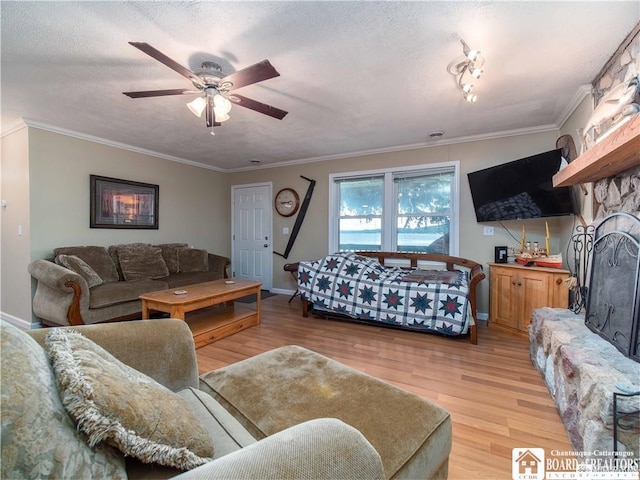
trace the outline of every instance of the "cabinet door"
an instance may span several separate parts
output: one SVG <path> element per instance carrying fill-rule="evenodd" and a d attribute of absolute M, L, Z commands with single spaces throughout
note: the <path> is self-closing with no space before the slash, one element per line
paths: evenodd
<path fill-rule="evenodd" d="M 517 329 L 518 325 L 514 313 L 516 299 L 512 292 L 513 284 L 515 277 L 512 270 L 508 269 L 495 268 L 491 268 L 490 276 L 491 280 L 490 285 L 491 304 L 490 308 L 491 314 L 491 320 L 501 325 Z"/>
<path fill-rule="evenodd" d="M 517 317 L 519 329 L 523 331 L 528 331 L 528 327 L 531 321 L 533 309 L 552 306 L 551 289 L 551 284 L 552 275 L 544 272 L 524 271 L 517 276 L 516 287 L 521 308 L 518 312 Z"/>

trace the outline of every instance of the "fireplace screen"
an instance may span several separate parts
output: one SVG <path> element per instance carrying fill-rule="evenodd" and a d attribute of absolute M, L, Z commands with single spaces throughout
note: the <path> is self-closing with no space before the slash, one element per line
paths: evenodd
<path fill-rule="evenodd" d="M 595 229 L 594 244 L 592 255 L 590 283 L 585 321 L 589 328 L 611 343 L 626 356 L 640 362 L 639 330 L 640 302 L 639 288 L 640 262 L 639 250 L 640 246 L 640 219 L 632 215 L 624 213 L 616 213 L 605 218 Z"/>

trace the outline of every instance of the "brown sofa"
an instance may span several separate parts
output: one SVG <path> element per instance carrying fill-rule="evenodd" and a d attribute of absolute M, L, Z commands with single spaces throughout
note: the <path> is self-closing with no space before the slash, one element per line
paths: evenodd
<path fill-rule="evenodd" d="M 451 445 L 451 420 L 448 411 L 425 399 L 299 346 L 284 346 L 200 376 L 191 331 L 184 322 L 173 319 L 155 319 L 114 324 L 84 325 L 72 328 L 42 329 L 25 332 L 0 321 L 2 380 L 2 439 L 1 478 L 102 478 L 159 479 L 172 477 L 201 479 L 208 478 L 279 480 L 367 479 L 446 479 Z M 142 463 L 133 451 L 129 457 L 111 447 L 116 431 L 131 421 L 141 421 L 134 434 L 160 442 L 158 431 L 187 418 L 193 419 L 195 425 L 188 424 L 164 435 L 163 443 L 177 447 L 176 436 L 185 430 L 195 432 L 204 428 L 213 445 L 212 460 L 188 472 L 157 464 L 176 454 L 167 449 L 154 462 Z M 129 406 L 108 420 L 110 430 L 101 430 L 102 439 L 93 448 L 88 447 L 88 425 L 81 426 L 67 414 L 81 415 L 78 409 L 104 416 L 111 394 L 117 398 L 116 405 Z M 96 364 L 97 349 L 93 348 L 94 356 L 76 349 L 66 357 L 79 359 L 62 365 L 50 337 L 79 334 L 91 340 L 110 353 Z M 137 388 L 130 388 L 128 376 L 118 377 L 108 374 L 116 363 L 109 356 L 146 375 L 172 392 L 159 391 L 152 397 L 142 394 L 150 379 L 140 379 Z M 75 386 L 70 390 L 63 375 L 78 373 L 72 377 L 93 382 L 103 392 L 80 401 Z M 186 402 L 178 416 L 172 406 L 162 422 L 159 412 L 164 404 L 176 402 L 174 391 Z"/>
<path fill-rule="evenodd" d="M 209 253 L 205 250 L 192 248 L 183 243 L 153 245 L 141 243 L 106 246 L 80 246 L 55 248 L 51 259 L 38 259 L 29 264 L 29 272 L 37 283 L 32 305 L 34 314 L 40 319 L 43 325 L 54 326 L 92 324 L 116 320 L 136 318 L 141 312 L 140 295 L 148 292 L 181 287 L 192 284 L 226 278 L 230 260 L 225 257 Z"/>

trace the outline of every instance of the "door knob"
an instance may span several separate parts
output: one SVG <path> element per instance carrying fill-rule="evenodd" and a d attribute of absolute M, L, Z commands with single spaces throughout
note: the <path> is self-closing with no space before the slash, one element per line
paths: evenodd
<path fill-rule="evenodd" d="M 265 243 L 264 246 L 265 248 L 269 246 L 269 245 Z"/>

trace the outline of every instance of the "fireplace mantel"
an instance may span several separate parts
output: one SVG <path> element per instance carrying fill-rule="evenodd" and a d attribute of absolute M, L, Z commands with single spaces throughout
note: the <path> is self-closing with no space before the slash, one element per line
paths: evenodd
<path fill-rule="evenodd" d="M 640 164 L 640 115 L 636 115 L 631 120 L 597 144 L 578 157 L 574 161 L 553 176 L 553 187 L 561 187 L 596 181 L 617 174 Z"/>

